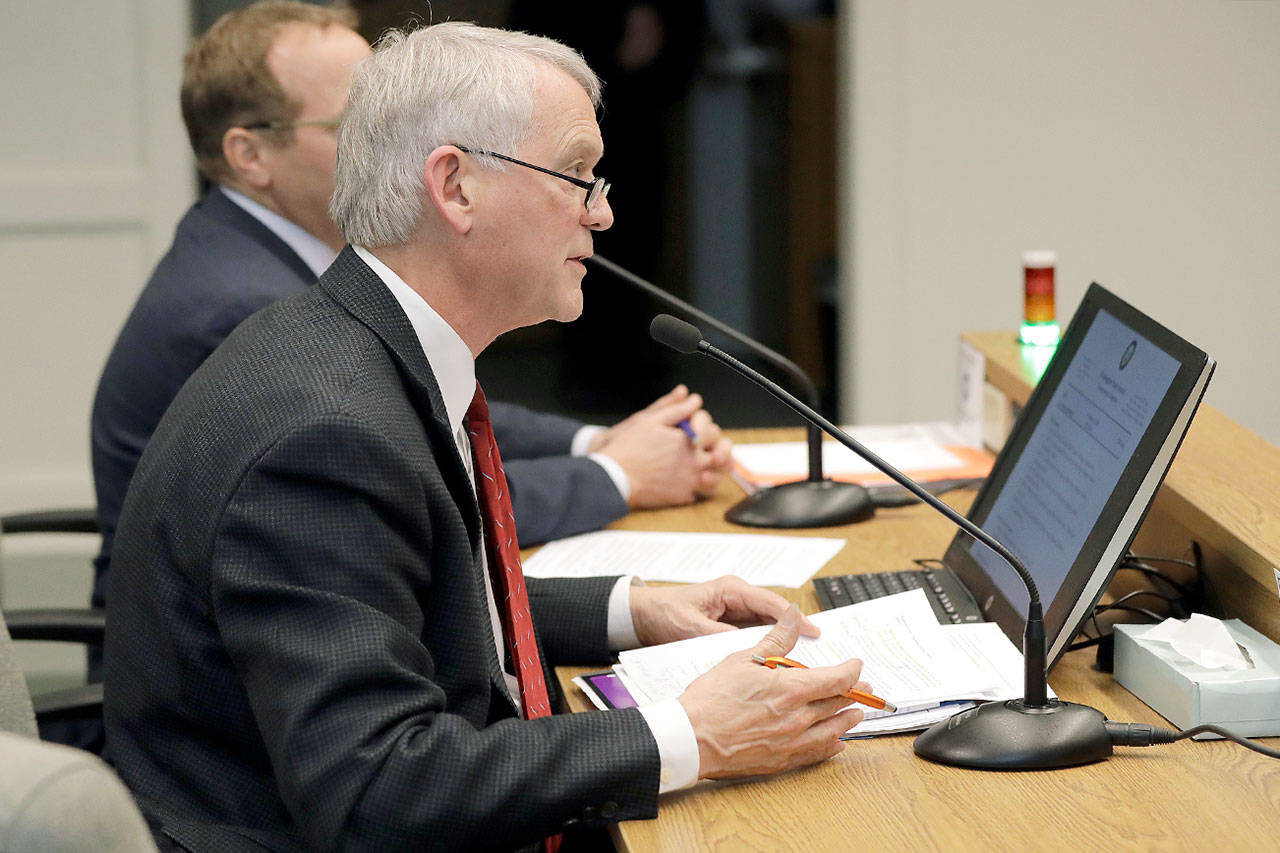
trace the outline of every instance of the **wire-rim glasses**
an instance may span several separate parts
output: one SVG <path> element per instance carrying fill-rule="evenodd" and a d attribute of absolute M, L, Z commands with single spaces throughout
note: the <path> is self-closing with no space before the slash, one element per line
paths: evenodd
<path fill-rule="evenodd" d="M 606 197 L 611 187 L 610 183 L 603 177 L 597 177 L 592 181 L 588 181 L 577 178 L 492 151 L 470 148 L 458 145 L 458 149 L 468 154 L 490 156 L 540 172 L 566 181 L 587 191 L 585 206 L 588 211 L 593 211 L 598 202 Z"/>
<path fill-rule="evenodd" d="M 263 120 L 241 125 L 245 130 L 288 130 L 303 127 L 317 127 L 328 130 L 336 130 L 340 124 L 340 119 L 328 119 L 326 120 Z"/>

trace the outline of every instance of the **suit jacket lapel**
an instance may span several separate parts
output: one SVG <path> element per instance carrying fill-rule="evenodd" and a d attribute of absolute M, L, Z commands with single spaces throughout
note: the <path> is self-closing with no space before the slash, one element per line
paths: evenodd
<path fill-rule="evenodd" d="M 415 407 L 437 446 L 452 448 L 456 445 L 436 379 L 415 332 L 400 306 L 377 275 L 347 246 L 320 280 L 319 286 L 344 308 L 379 337 L 400 366 Z M 479 553 L 483 546 L 479 505 L 469 477 L 458 453 L 447 453 L 437 460 L 465 520 L 473 550 L 473 568 L 479 590 L 486 588 Z M 498 691 L 517 716 L 519 711 L 511 698 L 502 669 L 502 653 L 490 641 L 489 668 L 491 688 Z M 489 626 L 487 603 L 480 602 L 482 623 Z"/>
<path fill-rule="evenodd" d="M 408 319 L 399 305 L 379 277 L 347 246 L 320 280 L 320 285 L 332 298 L 381 339 L 400 367 L 414 405 L 438 446 L 452 447 L 456 445 L 447 417 L 437 380 Z M 451 453 L 438 460 L 443 474 L 461 505 L 472 510 L 464 513 L 473 542 L 479 542 L 479 508 L 461 459 L 457 453 Z"/>
<path fill-rule="evenodd" d="M 316 275 L 297 253 L 265 225 L 234 202 L 215 186 L 200 203 L 201 210 L 211 218 L 242 233 L 268 250 L 303 280 L 309 284 L 315 283 Z"/>

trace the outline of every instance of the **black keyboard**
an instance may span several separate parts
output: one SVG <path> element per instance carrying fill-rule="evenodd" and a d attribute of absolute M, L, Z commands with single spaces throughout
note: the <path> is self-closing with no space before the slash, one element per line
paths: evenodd
<path fill-rule="evenodd" d="M 853 574 L 814 578 L 812 582 L 822 608 L 826 610 L 919 588 L 923 589 L 940 623 L 945 624 L 975 623 L 984 621 L 981 611 L 969 592 L 951 570 L 945 568 L 927 569 L 878 573 Z"/>

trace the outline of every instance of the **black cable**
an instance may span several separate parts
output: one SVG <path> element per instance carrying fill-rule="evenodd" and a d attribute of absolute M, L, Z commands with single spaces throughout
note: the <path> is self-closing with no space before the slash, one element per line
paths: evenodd
<path fill-rule="evenodd" d="M 877 508 L 893 508 L 921 503 L 921 499 L 896 483 L 888 483 L 867 487 Z M 925 490 L 934 495 L 941 495 L 954 490 L 977 487 L 985 478 L 978 477 L 941 480 L 921 483 Z"/>
<path fill-rule="evenodd" d="M 1180 596 L 1185 597 L 1191 594 L 1193 590 L 1190 586 L 1174 579 L 1164 572 L 1138 562 L 1130 562 L 1127 558 L 1118 567 L 1117 571 L 1124 570 L 1136 571 L 1153 580 L 1160 581 L 1178 592 Z"/>
<path fill-rule="evenodd" d="M 1141 555 L 1130 553 L 1123 558 L 1127 561 L 1131 560 L 1137 562 L 1158 562 L 1174 564 L 1194 568 L 1198 570 L 1202 567 L 1198 560 L 1187 560 L 1179 558 L 1162 557 L 1151 555 Z"/>
<path fill-rule="evenodd" d="M 1109 639 L 1112 636 L 1108 634 L 1091 637 L 1077 641 L 1067 646 L 1065 652 L 1072 652 L 1094 647 Z"/>
<path fill-rule="evenodd" d="M 1095 605 L 1090 618 L 1096 636 L 1088 636 L 1067 646 L 1066 653 L 1097 646 L 1108 641 L 1113 633 L 1104 631 L 1096 620 L 1099 614 L 1111 609 L 1140 613 L 1147 616 L 1157 623 L 1162 618 L 1149 609 L 1124 604 L 1129 600 L 1142 595 L 1155 597 L 1176 605 L 1181 603 L 1180 598 L 1154 590 L 1136 590 L 1125 594 L 1113 602 Z"/>
<path fill-rule="evenodd" d="M 1096 605 L 1090 616 L 1090 620 L 1092 624 L 1096 636 L 1100 639 L 1105 633 L 1104 629 L 1098 624 L 1098 615 Z"/>
<path fill-rule="evenodd" d="M 1170 603 L 1175 603 L 1179 601 L 1178 596 L 1171 596 L 1155 590 L 1134 590 L 1123 595 L 1111 602 L 1101 605 L 1103 607 L 1114 607 L 1123 604 L 1133 598 L 1141 596 L 1149 596 L 1161 599 Z"/>
<path fill-rule="evenodd" d="M 1177 731 L 1155 727 L 1149 724 L 1135 723 L 1120 723 L 1108 720 L 1104 724 L 1114 746 L 1140 747 L 1171 743 L 1202 733 L 1213 733 L 1230 740 L 1265 756 L 1280 759 L 1280 750 L 1270 748 L 1215 724 L 1201 724 L 1188 729 Z"/>
<path fill-rule="evenodd" d="M 1159 622 L 1163 621 L 1164 617 L 1146 608 L 1129 605 L 1121 605 L 1110 604 L 1106 605 L 1099 605 L 1097 609 L 1098 613 L 1114 610 L 1137 613 L 1145 616 L 1154 622 Z"/>
<path fill-rule="evenodd" d="M 1097 621 L 1099 614 L 1111 609 L 1140 613 L 1148 616 L 1157 622 L 1162 619 L 1151 610 L 1124 604 L 1127 600 L 1142 595 L 1150 595 L 1176 604 L 1178 599 L 1174 598 L 1153 590 L 1137 590 L 1126 594 L 1112 603 L 1095 605 L 1091 614 L 1090 619 L 1095 635 L 1091 636 L 1085 635 L 1084 639 L 1074 642 L 1067 646 L 1065 652 L 1071 652 L 1093 647 L 1109 641 L 1113 636 L 1112 632 L 1104 631 Z"/>

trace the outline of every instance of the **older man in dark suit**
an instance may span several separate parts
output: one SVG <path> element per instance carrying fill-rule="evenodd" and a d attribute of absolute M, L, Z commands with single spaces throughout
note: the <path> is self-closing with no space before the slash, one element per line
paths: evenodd
<path fill-rule="evenodd" d="M 778 596 L 732 578 L 686 587 L 636 587 L 626 578 L 523 580 L 505 480 L 472 359 L 499 334 L 530 323 L 576 318 L 593 233 L 613 223 L 603 181 L 593 174 L 604 148 L 594 116 L 600 84 L 578 54 L 551 40 L 460 24 L 443 24 L 387 39 L 357 73 L 340 136 L 334 216 L 350 243 L 313 291 L 263 310 L 236 330 L 182 389 L 143 455 L 118 530 L 107 656 L 106 717 L 113 758 L 164 843 L 192 849 L 506 849 L 543 843 L 555 850 L 565 829 L 655 815 L 660 793 L 706 778 L 758 775 L 819 761 L 842 749 L 837 736 L 861 719 L 842 694 L 858 682 L 860 662 L 781 674 L 751 663 L 750 654 L 785 654 L 808 624 Z M 548 667 L 556 662 L 603 660 L 611 650 L 777 620 L 779 624 L 752 650 L 731 656 L 670 701 L 637 709 L 556 716 Z"/>
<path fill-rule="evenodd" d="M 92 453 L 102 547 L 96 562 L 94 604 L 104 604 L 117 519 L 135 465 L 165 410 L 187 378 L 243 319 L 277 300 L 308 290 L 344 244 L 327 211 L 333 187 L 337 121 L 346 103 L 352 68 L 370 52 L 349 12 L 297 2 L 269 0 L 226 15 L 193 44 L 185 60 L 182 111 L 197 163 L 214 186 L 180 221 L 172 246 L 158 264 L 113 347 L 96 392 L 92 421 Z M 685 503 L 714 490 L 729 461 L 727 444 L 696 396 L 680 388 L 610 430 L 588 427 L 573 419 L 494 402 L 493 421 L 507 464 L 522 542 L 532 544 L 599 528 L 625 514 L 629 508 Z M 700 443 L 692 448 L 674 424 L 691 418 Z"/>

